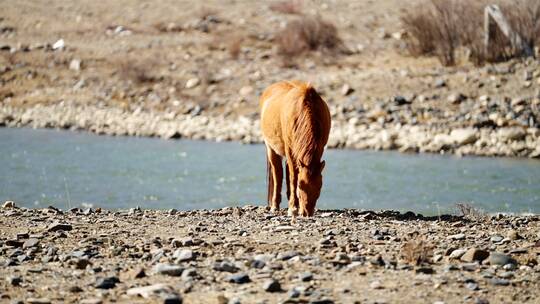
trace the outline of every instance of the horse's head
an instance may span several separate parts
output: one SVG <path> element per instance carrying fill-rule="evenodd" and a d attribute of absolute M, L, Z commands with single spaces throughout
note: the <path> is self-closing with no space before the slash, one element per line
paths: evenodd
<path fill-rule="evenodd" d="M 308 166 L 301 163 L 299 165 L 298 179 L 297 196 L 299 200 L 300 212 L 300 216 L 311 216 L 314 214 L 316 202 L 319 197 L 322 186 L 322 172 L 325 165 L 325 161 L 319 162 L 317 161 Z"/>

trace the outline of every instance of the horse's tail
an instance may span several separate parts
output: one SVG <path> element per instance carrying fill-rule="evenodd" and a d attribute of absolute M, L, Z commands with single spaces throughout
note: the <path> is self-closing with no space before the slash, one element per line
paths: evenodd
<path fill-rule="evenodd" d="M 266 172 L 267 178 L 267 188 L 268 186 L 267 193 L 267 200 L 268 206 L 271 206 L 272 194 L 274 186 L 273 183 L 274 183 L 271 171 L 271 167 L 270 162 L 268 156 L 268 152 L 266 155 L 266 162 L 267 168 Z"/>

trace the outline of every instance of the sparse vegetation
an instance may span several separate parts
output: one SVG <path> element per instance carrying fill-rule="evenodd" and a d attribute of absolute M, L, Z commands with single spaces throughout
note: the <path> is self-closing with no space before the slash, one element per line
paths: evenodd
<path fill-rule="evenodd" d="M 430 0 L 402 15 L 401 19 L 406 31 L 410 34 L 407 43 L 408 52 L 414 56 L 435 55 L 444 66 L 456 65 L 456 54 L 459 49 L 465 49 L 468 59 L 478 65 L 490 62 L 507 60 L 521 55 L 520 50 L 514 50 L 507 38 L 501 32 L 496 32 L 489 50 L 485 51 L 484 42 L 484 10 L 487 4 L 492 3 L 487 1 L 443 0 Z M 525 0 L 516 2 L 498 1 L 503 13 L 512 27 L 531 47 L 538 43 L 540 34 L 540 3 L 536 0 Z"/>
<path fill-rule="evenodd" d="M 482 221 L 486 219 L 487 218 L 487 214 L 483 211 L 467 203 L 458 203 L 457 202 L 456 207 L 460 215 L 467 219 L 475 221 Z"/>
<path fill-rule="evenodd" d="M 279 53 L 284 56 L 290 57 L 294 57 L 309 51 L 317 50 L 330 51 L 338 51 L 343 50 L 343 43 L 338 34 L 337 28 L 331 23 L 314 16 L 303 16 L 298 19 L 289 22 L 285 28 L 276 35 L 276 42 L 278 45 Z"/>
<path fill-rule="evenodd" d="M 149 83 L 153 82 L 157 80 L 155 76 L 151 74 L 151 68 L 154 64 L 149 61 L 141 61 L 125 60 L 120 62 L 118 72 L 119 77 L 123 79 L 132 81 L 137 84 Z"/>
<path fill-rule="evenodd" d="M 408 241 L 402 245 L 400 252 L 402 258 L 406 263 L 414 265 L 419 265 L 432 262 L 431 260 L 433 253 L 433 245 L 429 244 L 424 238 L 420 238 L 416 238 Z"/>

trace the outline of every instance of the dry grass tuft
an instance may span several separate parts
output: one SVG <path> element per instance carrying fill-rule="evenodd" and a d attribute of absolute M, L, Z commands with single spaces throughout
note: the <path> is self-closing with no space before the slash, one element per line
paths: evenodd
<path fill-rule="evenodd" d="M 461 216 L 462 216 L 467 219 L 477 221 L 482 221 L 486 219 L 487 218 L 487 214 L 483 211 L 467 203 L 458 203 L 455 205 Z"/>
<path fill-rule="evenodd" d="M 469 60 L 478 65 L 488 62 L 504 61 L 521 55 L 520 51 L 512 49 L 510 42 L 502 33 L 496 31 L 489 52 L 484 49 L 484 10 L 487 4 L 493 3 L 486 0 L 471 1 L 463 0 L 430 0 L 402 14 L 401 19 L 405 29 L 409 34 L 407 45 L 409 53 L 414 56 L 436 56 L 443 65 L 447 66 L 456 65 L 456 54 L 459 49 L 465 49 Z M 530 46 L 538 45 L 540 38 L 540 4 L 539 0 L 508 1 L 500 0 L 495 2 L 500 5 L 502 11 L 514 30 L 519 33 Z"/>
<path fill-rule="evenodd" d="M 238 35 L 234 35 L 228 38 L 227 41 L 227 50 L 232 59 L 237 59 L 241 53 L 241 49 L 243 41 L 244 40 L 242 36 Z"/>
<path fill-rule="evenodd" d="M 278 46 L 279 53 L 284 56 L 294 57 L 309 51 L 317 50 L 330 51 L 344 51 L 343 43 L 338 34 L 337 28 L 331 23 L 323 20 L 319 17 L 302 16 L 298 19 L 289 22 L 285 28 L 276 35 L 276 42 Z"/>
<path fill-rule="evenodd" d="M 400 254 L 403 260 L 407 263 L 413 265 L 419 265 L 432 262 L 431 261 L 433 254 L 433 250 L 434 246 L 428 243 L 425 239 L 421 238 L 416 238 L 418 239 L 409 240 L 401 247 Z"/>
<path fill-rule="evenodd" d="M 152 75 L 151 71 L 154 63 L 146 60 L 142 61 L 125 60 L 120 62 L 118 72 L 119 77 L 123 79 L 132 81 L 137 84 L 150 83 L 157 81 L 156 77 Z"/>
<path fill-rule="evenodd" d="M 301 0 L 285 0 L 283 1 L 279 1 L 274 3 L 269 6 L 270 10 L 281 13 L 286 14 L 293 14 L 300 15 L 302 14 L 302 10 L 303 4 Z"/>

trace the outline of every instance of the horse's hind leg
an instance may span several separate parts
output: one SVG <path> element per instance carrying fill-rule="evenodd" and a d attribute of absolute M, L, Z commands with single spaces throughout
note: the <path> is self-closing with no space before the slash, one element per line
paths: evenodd
<path fill-rule="evenodd" d="M 282 157 L 279 155 L 269 147 L 267 145 L 267 156 L 269 163 L 270 168 L 269 173 L 269 179 L 268 192 L 270 209 L 274 212 L 279 210 L 279 206 L 281 201 L 281 193 L 283 178 Z"/>

